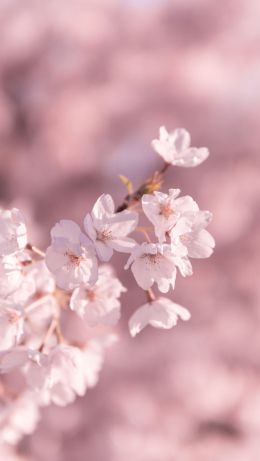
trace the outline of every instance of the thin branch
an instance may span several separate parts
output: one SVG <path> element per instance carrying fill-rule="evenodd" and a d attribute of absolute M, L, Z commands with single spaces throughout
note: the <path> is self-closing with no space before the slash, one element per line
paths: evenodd
<path fill-rule="evenodd" d="M 57 321 L 58 321 L 57 317 L 53 317 L 53 318 L 46 333 L 42 342 L 38 349 L 40 353 L 41 352 L 42 352 L 49 338 L 51 337 L 55 330 L 57 325 Z"/>
<path fill-rule="evenodd" d="M 27 243 L 26 248 L 28 250 L 43 258 L 45 258 L 45 253 L 41 250 L 35 246 L 34 246 L 29 243 Z"/>
<path fill-rule="evenodd" d="M 44 302 L 51 298 L 53 296 L 50 294 L 46 294 L 48 295 L 45 295 L 33 302 L 29 304 L 25 307 L 25 311 L 27 314 L 31 312 L 33 310 L 38 307 Z"/>
<path fill-rule="evenodd" d="M 156 297 L 152 289 L 148 289 L 146 292 L 148 302 L 150 303 L 156 299 Z"/>
<path fill-rule="evenodd" d="M 137 226 L 136 231 L 141 233 L 144 234 L 148 242 L 151 243 L 151 239 L 148 232 L 147 233 L 147 229 L 143 227 L 138 227 Z"/>
<path fill-rule="evenodd" d="M 160 187 L 163 181 L 163 176 L 164 174 L 171 164 L 165 162 L 161 170 L 155 172 L 152 177 L 146 180 L 137 190 L 130 194 L 126 195 L 122 204 L 117 207 L 116 212 L 120 212 L 125 210 L 137 204 L 141 199 L 144 194 L 150 193 L 160 189 Z"/>

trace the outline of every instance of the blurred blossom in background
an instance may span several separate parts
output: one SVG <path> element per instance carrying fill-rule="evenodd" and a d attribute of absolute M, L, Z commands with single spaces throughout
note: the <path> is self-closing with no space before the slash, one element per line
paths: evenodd
<path fill-rule="evenodd" d="M 197 169 L 172 169 L 167 172 L 165 189 L 177 187 L 197 200 L 201 208 L 213 211 L 215 219 L 209 228 L 218 243 L 213 258 L 194 263 L 194 277 L 184 281 L 179 276 L 172 299 L 191 310 L 192 320 L 167 332 L 148 328 L 133 341 L 129 336 L 126 321 L 135 308 L 146 300 L 129 273 L 117 273 L 123 282 L 127 280 L 129 290 L 123 298 L 124 319 L 119 326 L 120 341 L 109 351 L 99 385 L 67 408 L 51 407 L 45 410 L 36 432 L 22 441 L 16 450 L 6 447 L 0 448 L 0 458 L 9 461 L 123 461 L 257 461 L 260 457 L 260 323 L 259 246 L 260 224 L 259 212 L 260 76 L 260 4 L 258 0 L 73 0 L 0 0 L 0 199 L 2 206 L 16 205 L 26 214 L 32 242 L 44 248 L 48 244 L 50 227 L 61 218 L 70 218 L 80 222 L 102 192 L 110 193 L 119 204 L 126 193 L 117 176 L 124 173 L 137 185 L 162 164 L 150 146 L 150 140 L 157 137 L 159 125 L 165 125 L 169 130 L 183 126 L 191 132 L 193 145 L 209 147 L 210 158 Z M 126 259 L 118 255 L 118 270 Z"/>

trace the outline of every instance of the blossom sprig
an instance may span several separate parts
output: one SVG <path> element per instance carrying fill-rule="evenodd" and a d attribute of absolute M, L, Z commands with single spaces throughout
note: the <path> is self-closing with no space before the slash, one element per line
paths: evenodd
<path fill-rule="evenodd" d="M 26 222 L 22 214 L 18 209 L 0 210 L 0 367 L 3 395 L 6 391 L 5 376 L 20 373 L 23 377 L 24 387 L 13 397 L 9 395 L 3 399 L 3 410 L 7 418 L 0 432 L 0 438 L 9 443 L 16 443 L 23 434 L 33 431 L 39 417 L 39 408 L 53 403 L 62 406 L 69 404 L 78 396 L 83 396 L 87 389 L 96 385 L 106 349 L 114 342 L 115 336 L 110 330 L 119 322 L 121 315 L 121 296 L 127 289 L 117 277 L 111 262 L 115 251 L 125 255 L 125 270 L 131 270 L 138 287 L 144 291 L 146 302 L 135 310 L 129 320 L 129 332 L 133 338 L 147 326 L 163 329 L 170 329 L 176 326 L 178 319 L 188 321 L 191 313 L 166 295 L 174 290 L 178 273 L 185 277 L 193 274 L 191 258 L 208 258 L 212 253 L 216 242 L 206 228 L 213 217 L 209 211 L 200 210 L 194 198 L 186 195 L 182 196 L 179 189 L 173 188 L 166 192 L 161 191 L 165 172 L 172 166 L 197 166 L 208 157 L 208 149 L 190 147 L 190 135 L 185 129 L 178 129 L 169 134 L 162 126 L 159 140 L 152 141 L 152 147 L 164 161 L 164 165 L 134 191 L 132 182 L 125 177 L 120 177 L 127 188 L 128 194 L 117 208 L 111 195 L 103 193 L 94 204 L 92 210 L 87 211 L 81 227 L 73 220 L 61 220 L 52 227 L 50 244 L 45 252 L 28 242 Z M 83 343 L 71 341 L 62 329 L 69 315 L 75 315 L 88 331 L 92 330 Z M 17 420 L 24 417 L 24 408 L 29 400 L 31 424 L 15 426 L 10 415 L 14 414 Z M 140 212 L 148 219 L 149 229 L 153 231 L 153 238 L 145 227 L 138 227 Z M 138 230 L 145 236 L 145 241 L 137 241 Z M 106 332 L 100 336 L 100 328 Z"/>

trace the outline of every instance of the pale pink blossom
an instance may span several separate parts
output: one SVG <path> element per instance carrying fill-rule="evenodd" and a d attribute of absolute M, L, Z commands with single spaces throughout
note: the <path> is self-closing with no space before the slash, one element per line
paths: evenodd
<path fill-rule="evenodd" d="M 24 249 L 27 243 L 27 231 L 24 218 L 21 212 L 18 209 L 14 208 L 10 210 L 0 210 L 0 255 L 2 256 L 9 255 L 18 251 Z"/>
<path fill-rule="evenodd" d="M 53 227 L 51 231 L 52 241 L 46 252 L 46 266 L 53 275 L 58 286 L 65 290 L 70 290 L 75 288 L 82 284 L 93 284 L 97 281 L 98 267 L 94 247 L 90 241 L 81 231 L 79 226 L 74 222 L 70 220 L 62 220 Z"/>
<path fill-rule="evenodd" d="M 76 395 L 83 396 L 86 390 L 86 382 L 84 374 L 84 356 L 79 348 L 63 344 L 59 344 L 52 349 L 48 354 L 41 353 L 35 354 L 30 362 L 26 371 L 26 377 L 28 385 L 35 390 L 39 398 L 39 402 L 43 405 L 49 405 L 51 402 L 61 406 L 67 405 L 75 399 Z"/>
<path fill-rule="evenodd" d="M 188 256 L 194 258 L 206 258 L 211 255 L 215 246 L 215 242 L 213 237 L 206 229 L 212 218 L 212 214 L 207 211 L 200 211 L 196 212 L 191 212 L 186 214 L 186 216 L 182 217 L 172 229 L 169 234 L 173 245 L 187 249 Z"/>
<path fill-rule="evenodd" d="M 192 267 L 186 255 L 186 250 L 181 251 L 177 246 L 173 252 L 171 245 L 155 243 L 144 243 L 136 246 L 129 258 L 125 268 L 128 269 L 131 265 L 131 269 L 137 283 L 142 289 L 147 290 L 151 288 L 154 283 L 157 283 L 159 290 L 163 293 L 168 292 L 171 286 L 174 290 L 177 269 L 177 266 L 183 276 L 190 275 L 192 274 Z"/>
<path fill-rule="evenodd" d="M 96 326 L 97 324 L 114 325 L 116 324 L 120 317 L 120 312 L 121 304 L 118 298 L 120 297 L 121 293 L 126 291 L 126 290 L 117 277 L 115 277 L 112 267 L 107 265 L 104 265 L 99 268 L 98 280 L 94 286 L 82 285 L 74 290 L 70 302 L 70 307 L 82 318 L 86 321 L 89 326 Z"/>
<path fill-rule="evenodd" d="M 11 301 L 7 300 L 0 300 L 0 350 L 6 350 L 18 344 L 18 343 L 21 338 L 24 331 L 24 316 L 23 311 L 21 306 L 15 306 Z"/>
<path fill-rule="evenodd" d="M 189 196 L 178 197 L 181 189 L 170 189 L 168 194 L 156 191 L 152 194 L 145 194 L 142 198 L 142 207 L 145 214 L 154 226 L 155 233 L 160 243 L 164 242 L 166 239 L 166 234 L 176 223 L 181 216 L 187 212 L 200 210 L 197 203 Z"/>
<path fill-rule="evenodd" d="M 157 153 L 163 158 L 165 162 L 173 165 L 185 167 L 192 167 L 196 166 L 200 164 L 207 159 L 209 153 L 208 149 L 204 147 L 198 148 L 192 147 L 190 146 L 191 140 L 189 132 L 183 128 L 179 128 L 175 129 L 172 133 L 168 133 L 165 127 L 161 126 L 159 131 L 160 137 L 152 141 L 152 146 Z"/>
<path fill-rule="evenodd" d="M 169 329 L 177 325 L 178 317 L 185 321 L 190 319 L 190 315 L 189 311 L 185 308 L 164 297 L 161 297 L 144 305 L 137 309 L 131 317 L 129 321 L 129 328 L 131 336 L 135 336 L 148 325 L 158 328 L 165 329 Z"/>
<path fill-rule="evenodd" d="M 136 229 L 138 218 L 138 213 L 127 210 L 117 213 L 115 213 L 115 206 L 112 197 L 107 194 L 102 194 L 96 202 L 92 210 L 91 214 L 87 214 L 84 221 L 85 231 L 94 244 L 98 255 L 101 261 L 109 261 L 113 254 L 114 251 L 130 253 L 135 245 L 135 241 L 127 236 Z"/>

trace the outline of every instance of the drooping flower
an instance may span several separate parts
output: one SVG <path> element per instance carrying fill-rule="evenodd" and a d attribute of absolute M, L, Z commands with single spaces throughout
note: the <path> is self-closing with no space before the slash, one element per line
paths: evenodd
<path fill-rule="evenodd" d="M 212 214 L 207 211 L 198 211 L 188 213 L 178 221 L 175 227 L 173 227 L 169 234 L 172 242 L 174 246 L 186 248 L 188 256 L 192 258 L 206 258 L 211 255 L 215 246 L 215 242 L 213 237 L 206 229 L 212 218 Z"/>
<path fill-rule="evenodd" d="M 65 290 L 70 290 L 75 288 L 82 284 L 93 284 L 97 281 L 98 269 L 97 260 L 94 248 L 91 242 L 81 231 L 79 226 L 74 222 L 70 220 L 62 220 L 53 227 L 51 231 L 52 241 L 46 252 L 46 263 L 47 267 L 53 275 L 58 286 Z"/>
<path fill-rule="evenodd" d="M 85 231 L 94 244 L 98 255 L 101 261 L 109 261 L 113 254 L 113 251 L 124 252 L 129 253 L 135 245 L 135 241 L 127 236 L 135 230 L 138 220 L 138 213 L 127 210 L 117 213 L 115 213 L 115 206 L 112 198 L 109 194 L 104 194 L 99 197 L 94 206 L 91 213 L 86 215 L 84 222 Z"/>
<path fill-rule="evenodd" d="M 63 344 L 59 344 L 52 349 L 48 354 L 39 353 L 32 358 L 26 371 L 26 377 L 28 385 L 35 390 L 42 405 L 47 405 L 51 403 L 61 406 L 66 405 L 74 401 L 76 395 L 83 396 L 86 390 L 86 382 L 84 374 L 84 356 L 79 348 Z"/>
<path fill-rule="evenodd" d="M 178 317 L 185 321 L 190 319 L 190 315 L 189 311 L 185 308 L 164 297 L 161 297 L 144 305 L 137 309 L 131 317 L 129 321 L 129 328 L 131 336 L 135 336 L 148 325 L 150 325 L 156 328 L 169 329 L 177 325 Z"/>
<path fill-rule="evenodd" d="M 152 194 L 145 194 L 142 198 L 142 207 L 144 212 L 147 217 L 153 224 L 155 228 L 155 233 L 160 243 L 164 242 L 166 239 L 166 233 L 175 225 L 177 221 L 184 213 L 199 210 L 197 203 L 189 196 L 178 197 L 181 189 L 170 189 L 168 194 L 156 191 Z"/>
<path fill-rule="evenodd" d="M 0 256 L 10 255 L 20 250 L 24 249 L 27 243 L 27 231 L 24 218 L 21 212 L 18 209 L 14 208 L 10 210 L 0 210 Z"/>
<path fill-rule="evenodd" d="M 126 290 L 121 283 L 118 278 L 115 277 L 112 267 L 107 265 L 104 265 L 99 268 L 99 274 L 98 279 L 95 285 L 91 287 L 82 285 L 74 290 L 71 298 L 70 305 L 71 309 L 75 311 L 79 316 L 85 320 L 89 326 L 96 326 L 97 324 L 114 325 L 116 324 L 120 317 L 120 309 L 121 305 L 119 299 L 121 293 L 126 291 Z"/>
<path fill-rule="evenodd" d="M 185 167 L 192 167 L 196 166 L 200 164 L 207 159 L 209 153 L 208 149 L 204 147 L 200 148 L 190 147 L 191 140 L 190 135 L 188 131 L 182 128 L 175 129 L 172 133 L 168 133 L 165 127 L 161 126 L 159 132 L 160 138 L 152 141 L 152 146 L 157 153 L 163 158 L 165 162 L 173 165 Z"/>
<path fill-rule="evenodd" d="M 131 265 L 131 269 L 137 283 L 142 289 L 147 290 L 151 288 L 154 283 L 157 283 L 159 290 L 163 293 L 168 292 L 171 286 L 174 290 L 177 269 L 177 266 L 183 276 L 190 275 L 192 274 L 192 268 L 187 256 L 186 258 L 187 251 L 176 247 L 174 252 L 170 244 L 148 243 L 144 243 L 140 245 L 136 245 L 124 269 L 128 269 Z"/>

